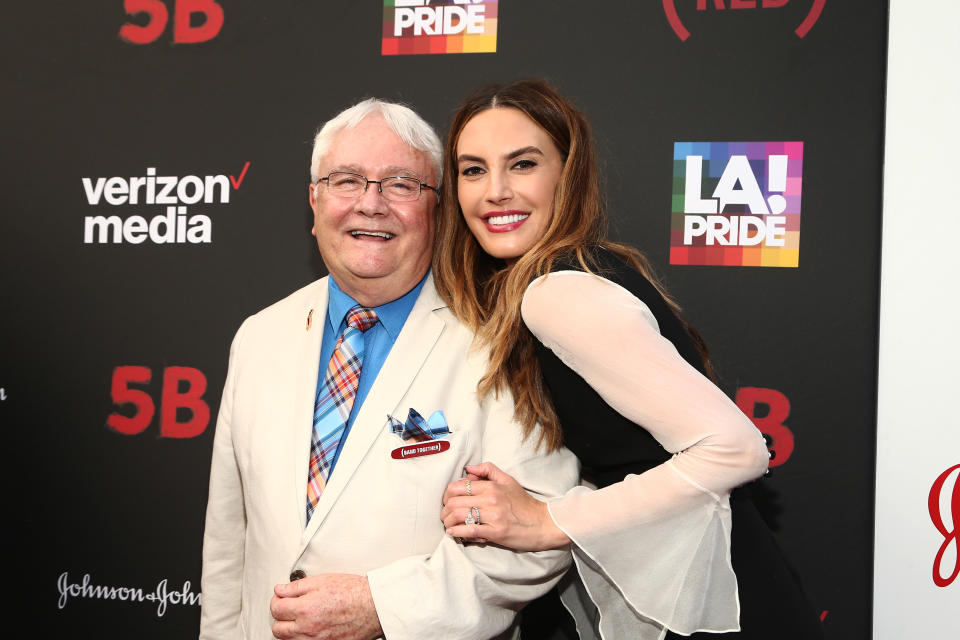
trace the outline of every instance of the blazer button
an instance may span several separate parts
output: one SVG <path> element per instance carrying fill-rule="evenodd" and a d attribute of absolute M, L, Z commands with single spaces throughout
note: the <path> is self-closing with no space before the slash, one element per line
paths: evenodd
<path fill-rule="evenodd" d="M 292 572 L 291 571 L 289 578 L 291 582 L 299 580 L 306 577 L 305 571 L 298 569 Z"/>

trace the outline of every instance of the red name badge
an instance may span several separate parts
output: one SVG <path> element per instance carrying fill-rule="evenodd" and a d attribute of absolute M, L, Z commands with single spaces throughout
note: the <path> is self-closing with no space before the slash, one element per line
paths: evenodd
<path fill-rule="evenodd" d="M 435 454 L 446 451 L 450 448 L 450 442 L 446 440 L 433 440 L 418 443 L 397 448 L 391 451 L 391 457 L 394 459 L 405 459 Z"/>

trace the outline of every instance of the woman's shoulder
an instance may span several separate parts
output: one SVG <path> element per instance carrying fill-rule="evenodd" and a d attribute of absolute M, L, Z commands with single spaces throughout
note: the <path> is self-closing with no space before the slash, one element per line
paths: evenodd
<path fill-rule="evenodd" d="M 654 283 L 629 261 L 629 251 L 624 256 L 611 248 L 596 246 L 584 250 L 587 266 L 583 265 L 575 254 L 556 259 L 549 273 L 535 279 L 525 294 L 521 309 L 524 320 L 533 332 L 532 323 L 561 323 L 576 310 L 581 314 L 593 312 L 601 315 L 614 311 L 623 301 L 609 295 L 611 287 L 585 287 L 586 273 L 595 276 L 594 280 L 602 279 L 617 286 L 611 289 L 619 289 L 641 302 L 654 319 L 659 333 L 673 344 L 684 359 L 702 372 L 703 361 L 687 326 Z M 541 287 L 534 293 L 533 284 L 553 280 L 550 286 Z M 553 277 L 564 273 L 571 274 L 566 277 Z M 611 306 L 602 304 L 606 301 L 616 303 Z M 571 272 L 577 273 L 582 277 L 575 277 Z"/>
<path fill-rule="evenodd" d="M 572 250 L 557 257 L 551 265 L 550 272 L 565 271 L 590 271 L 600 275 L 599 271 L 607 272 L 614 271 L 622 271 L 631 269 L 630 265 L 614 252 L 601 245 L 592 245 L 579 249 L 583 257 L 583 263 L 577 252 Z"/>
<path fill-rule="evenodd" d="M 588 272 L 619 285 L 649 305 L 652 301 L 655 305 L 662 300 L 662 296 L 654 285 L 638 270 L 623 257 L 613 250 L 602 245 L 594 245 L 583 249 L 584 264 L 574 251 L 564 255 L 555 260 L 550 269 L 551 273 L 566 271 Z"/>

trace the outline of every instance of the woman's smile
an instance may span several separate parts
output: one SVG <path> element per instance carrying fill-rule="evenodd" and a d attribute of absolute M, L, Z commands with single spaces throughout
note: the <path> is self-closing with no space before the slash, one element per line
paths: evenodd
<path fill-rule="evenodd" d="M 495 211 L 484 215 L 483 218 L 488 230 L 493 233 L 504 233 L 516 230 L 530 217 L 530 213 L 527 211 L 507 210 L 509 211 Z"/>

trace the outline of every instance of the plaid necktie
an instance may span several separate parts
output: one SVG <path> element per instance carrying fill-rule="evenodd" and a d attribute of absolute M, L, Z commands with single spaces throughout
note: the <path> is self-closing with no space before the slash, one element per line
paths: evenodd
<path fill-rule="evenodd" d="M 309 521 L 333 467 L 333 461 L 353 406 L 360 378 L 364 348 L 363 333 L 377 322 L 377 315 L 373 310 L 357 305 L 349 310 L 346 317 L 347 325 L 337 342 L 325 373 L 323 384 L 318 390 L 315 403 L 307 491 L 306 514 Z"/>

